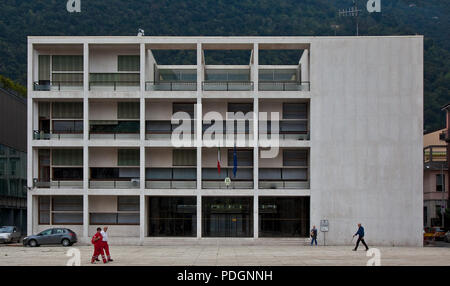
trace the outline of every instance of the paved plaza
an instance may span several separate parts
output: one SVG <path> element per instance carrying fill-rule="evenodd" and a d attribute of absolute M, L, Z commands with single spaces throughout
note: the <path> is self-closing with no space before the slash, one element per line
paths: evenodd
<path fill-rule="evenodd" d="M 113 260 L 115 261 L 104 266 L 204 266 L 318 266 L 322 265 L 331 266 L 365 266 L 370 258 L 366 256 L 366 252 L 361 248 L 356 252 L 352 251 L 352 246 L 336 246 L 316 247 L 289 245 L 194 245 L 175 245 L 165 246 L 161 245 L 143 246 L 110 246 Z M 16 245 L 0 245 L 0 266 L 64 266 L 70 258 L 65 255 L 70 248 L 66 248 L 59 246 L 44 246 L 33 248 Z M 428 247 L 420 248 L 398 247 L 377 247 L 380 251 L 381 265 L 386 266 L 419 266 L 423 265 L 450 266 L 450 247 Z M 90 260 L 93 250 L 93 246 L 78 246 L 73 246 L 81 252 L 81 265 L 91 265 Z M 103 266 L 103 263 L 97 263 L 95 267 Z"/>

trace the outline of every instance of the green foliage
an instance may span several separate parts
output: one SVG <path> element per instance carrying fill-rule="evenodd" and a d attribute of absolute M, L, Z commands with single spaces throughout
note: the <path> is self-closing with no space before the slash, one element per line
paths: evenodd
<path fill-rule="evenodd" d="M 65 8 L 67 0 L 0 0 L 0 73 L 5 75 L 23 84 L 26 84 L 26 36 L 37 35 L 136 35 L 138 28 L 144 28 L 146 35 L 183 35 L 187 36 L 200 35 L 208 36 L 219 35 L 229 36 L 236 35 L 246 36 L 293 35 L 302 36 L 355 35 L 354 18 L 338 18 L 337 10 L 352 6 L 352 0 L 201 0 L 82 0 L 82 13 L 68 13 Z M 429 131 L 443 127 L 445 123 L 445 116 L 439 107 L 450 101 L 449 85 L 450 39 L 450 1 L 434 0 L 382 0 L 382 13 L 368 14 L 365 10 L 366 0 L 359 0 L 359 5 L 364 11 L 360 18 L 360 35 L 425 35 L 425 69 L 424 73 L 425 93 L 425 130 Z M 206 59 L 213 63 L 233 59 L 228 52 Z M 195 55 L 186 57 L 176 53 L 170 58 L 180 63 L 191 63 Z M 286 55 L 279 55 L 271 59 L 272 64 L 283 63 L 286 59 Z M 239 60 L 248 61 L 247 56 L 239 56 Z M 336 30 L 332 27 L 336 24 L 340 27 Z"/>
<path fill-rule="evenodd" d="M 26 88 L 18 83 L 15 82 L 10 79 L 0 75 L 0 87 L 1 87 L 14 92 L 22 96 L 26 97 L 27 93 L 27 92 Z"/>

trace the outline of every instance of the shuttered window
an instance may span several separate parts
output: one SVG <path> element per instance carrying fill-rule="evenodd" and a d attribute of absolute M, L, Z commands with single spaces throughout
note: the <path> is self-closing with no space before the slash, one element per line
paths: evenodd
<path fill-rule="evenodd" d="M 139 196 L 119 196 L 118 199 L 118 211 L 139 211 L 140 209 L 140 200 Z"/>
<path fill-rule="evenodd" d="M 50 116 L 50 103 L 48 102 L 39 102 L 38 107 L 39 117 L 49 118 Z"/>
<path fill-rule="evenodd" d="M 307 111 L 308 113 L 307 105 L 306 103 L 284 103 L 283 106 L 283 119 L 306 119 L 308 118 Z"/>
<path fill-rule="evenodd" d="M 196 150 L 186 150 L 177 149 L 173 150 L 173 166 L 196 166 Z"/>
<path fill-rule="evenodd" d="M 229 103 L 228 106 L 228 112 L 236 113 L 239 112 L 246 114 L 253 111 L 253 104 L 251 103 Z"/>
<path fill-rule="evenodd" d="M 81 73 L 53 73 L 52 76 L 52 80 L 54 83 L 58 83 L 58 82 L 66 84 L 72 83 L 81 84 L 83 81 L 83 74 Z"/>
<path fill-rule="evenodd" d="M 83 71 L 83 56 L 81 55 L 54 55 L 52 58 L 52 71 Z"/>
<path fill-rule="evenodd" d="M 73 119 L 78 118 L 80 119 L 83 118 L 83 102 L 56 102 L 52 103 L 52 117 L 55 119 L 69 118 Z"/>
<path fill-rule="evenodd" d="M 48 196 L 39 196 L 39 224 L 46 224 L 44 225 L 50 224 L 50 197 Z"/>
<path fill-rule="evenodd" d="M 283 150 L 283 166 L 308 166 L 308 151 L 306 150 Z"/>
<path fill-rule="evenodd" d="M 38 60 L 38 80 L 50 80 L 50 56 L 48 55 L 39 55 Z"/>
<path fill-rule="evenodd" d="M 119 149 L 118 152 L 118 165 L 121 166 L 139 166 L 140 162 L 140 156 L 139 149 Z"/>
<path fill-rule="evenodd" d="M 118 112 L 117 110 L 118 118 L 119 119 L 139 119 L 140 117 L 140 103 L 138 102 L 118 102 L 117 104 Z"/>
<path fill-rule="evenodd" d="M 140 56 L 138 55 L 119 55 L 118 58 L 118 71 L 140 71 Z"/>
<path fill-rule="evenodd" d="M 129 83 L 136 83 L 136 84 L 140 82 L 140 77 L 139 73 L 90 73 L 90 82 L 108 82 Z"/>
<path fill-rule="evenodd" d="M 83 150 L 81 149 L 56 149 L 52 150 L 52 165 L 55 166 L 82 166 L 83 164 Z"/>
<path fill-rule="evenodd" d="M 237 166 L 253 166 L 253 151 L 251 150 L 237 150 L 236 153 L 237 162 Z M 228 149 L 228 166 L 233 167 L 234 165 L 234 156 L 233 158 L 234 150 L 232 149 Z"/>
<path fill-rule="evenodd" d="M 194 103 L 173 103 L 173 114 L 174 114 L 178 112 L 184 112 L 188 113 L 191 119 L 194 119 L 194 115 L 195 109 Z"/>

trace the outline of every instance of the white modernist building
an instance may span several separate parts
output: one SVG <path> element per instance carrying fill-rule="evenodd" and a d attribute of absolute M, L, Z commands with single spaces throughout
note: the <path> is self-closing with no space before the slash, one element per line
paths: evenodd
<path fill-rule="evenodd" d="M 367 242 L 372 245 L 422 245 L 423 127 L 423 36 L 367 37 L 138 37 L 28 37 L 28 234 L 36 233 L 52 227 L 67 227 L 76 232 L 81 241 L 87 242 L 98 226 L 108 225 L 112 242 L 147 244 L 162 241 L 210 241 L 216 237 L 262 241 L 269 237 L 299 239 L 308 238 L 311 225 L 319 227 L 321 220 L 328 220 L 327 244 L 349 244 L 358 222 L 365 226 Z M 247 145 L 239 145 L 232 139 L 213 147 L 205 136 L 212 123 L 230 130 L 235 123 L 229 115 L 237 112 L 250 113 L 241 130 L 231 130 L 231 136 L 245 136 Z M 181 111 L 190 115 L 185 134 L 191 143 L 180 147 L 172 145 L 172 132 L 179 127 L 171 115 Z M 267 143 L 277 135 L 266 130 L 257 114 L 269 113 L 269 127 L 280 126 L 278 151 L 266 159 Z M 210 121 L 211 114 L 223 120 Z M 323 241 L 324 233 L 319 233 L 319 242 Z"/>

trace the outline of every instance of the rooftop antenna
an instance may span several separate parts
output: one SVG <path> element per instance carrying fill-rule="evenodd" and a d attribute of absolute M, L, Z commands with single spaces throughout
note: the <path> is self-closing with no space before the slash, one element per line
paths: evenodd
<path fill-rule="evenodd" d="M 359 36 L 359 15 L 362 10 L 358 8 L 357 0 L 353 0 L 353 7 L 346 9 L 340 9 L 338 13 L 340 17 L 355 17 L 356 23 L 356 36 Z"/>
<path fill-rule="evenodd" d="M 144 30 L 140 28 L 139 27 L 137 36 L 144 36 L 145 34 Z"/>

